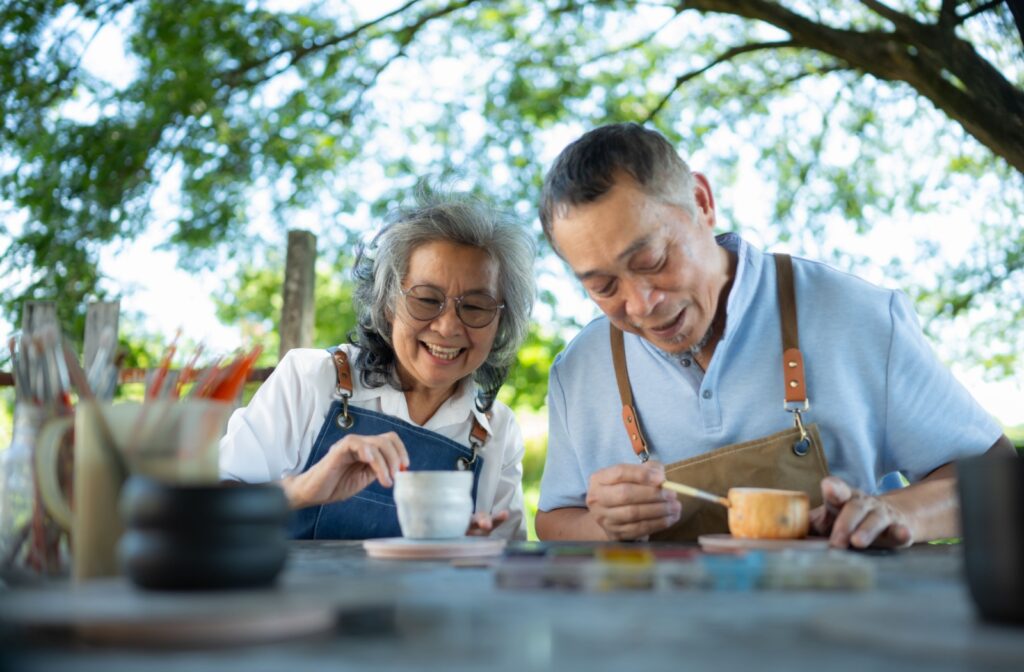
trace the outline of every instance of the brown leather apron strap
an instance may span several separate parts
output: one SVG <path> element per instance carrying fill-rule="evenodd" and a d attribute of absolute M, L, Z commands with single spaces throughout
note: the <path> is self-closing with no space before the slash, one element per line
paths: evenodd
<path fill-rule="evenodd" d="M 354 421 L 348 411 L 348 401 L 353 391 L 351 369 L 347 353 L 339 347 L 332 354 L 332 359 L 336 372 L 336 385 L 335 396 L 341 400 L 343 407 L 342 412 L 338 417 L 337 422 L 339 426 L 346 429 L 352 426 Z M 473 450 L 473 458 L 466 463 L 471 466 L 475 460 L 477 451 L 489 440 L 489 434 L 474 415 L 473 424 L 470 433 L 470 445 Z"/>
<path fill-rule="evenodd" d="M 350 396 L 354 388 L 353 387 L 348 356 L 340 347 L 332 353 L 332 358 L 336 371 L 336 379 L 337 387 L 336 391 L 339 395 L 346 391 Z"/>
<path fill-rule="evenodd" d="M 776 253 L 774 256 L 777 274 L 777 287 L 783 348 L 783 378 L 785 386 L 785 398 L 787 410 L 790 410 L 790 404 L 796 404 L 800 410 L 806 410 L 809 406 L 806 388 L 802 355 L 799 349 L 799 339 L 795 290 L 793 276 L 792 262 L 789 255 Z"/>
<path fill-rule="evenodd" d="M 478 419 L 474 416 L 473 421 L 473 426 L 470 433 L 471 438 L 476 441 L 478 446 L 482 446 L 487 442 L 489 435 L 480 423 Z"/>
<path fill-rule="evenodd" d="M 794 413 L 795 425 L 799 430 L 805 450 L 809 442 L 800 413 L 809 409 L 802 355 L 799 349 L 799 336 L 796 307 L 796 299 L 791 257 L 785 254 L 775 254 L 778 296 L 783 349 L 784 409 Z M 643 463 L 649 459 L 649 448 L 641 427 L 633 399 L 625 356 L 623 331 L 609 323 L 612 358 L 622 409 L 622 420 L 634 451 Z"/>
<path fill-rule="evenodd" d="M 649 452 L 633 402 L 624 350 L 624 341 L 623 332 L 609 322 L 612 355 L 615 374 L 622 406 L 622 420 L 634 451 L 643 463 L 649 459 Z"/>
<path fill-rule="evenodd" d="M 349 412 L 349 400 L 353 391 L 351 372 L 348 355 L 342 348 L 338 347 L 331 353 L 336 372 L 336 385 L 334 397 L 342 403 L 342 410 L 335 420 L 337 425 L 344 430 L 352 427 L 355 421 Z"/>

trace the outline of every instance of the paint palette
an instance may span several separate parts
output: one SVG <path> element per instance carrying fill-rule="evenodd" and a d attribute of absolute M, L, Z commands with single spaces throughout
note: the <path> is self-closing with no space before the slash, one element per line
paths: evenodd
<path fill-rule="evenodd" d="M 726 591 L 777 590 L 866 590 L 875 586 L 875 572 L 870 560 L 857 554 L 836 550 L 807 550 L 791 549 L 774 552 L 735 550 L 729 553 L 698 554 L 692 550 L 688 553 L 659 556 L 656 549 L 633 546 L 598 546 L 588 554 L 561 555 L 555 554 L 505 557 L 495 568 L 495 581 L 498 588 L 516 590 L 563 590 L 573 592 L 603 592 L 629 590 L 671 591 L 692 589 Z"/>

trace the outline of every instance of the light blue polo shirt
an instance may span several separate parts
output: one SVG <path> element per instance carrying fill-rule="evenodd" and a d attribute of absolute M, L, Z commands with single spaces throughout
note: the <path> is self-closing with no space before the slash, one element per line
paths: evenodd
<path fill-rule="evenodd" d="M 1002 430 L 937 358 L 924 338 L 910 301 L 902 293 L 878 287 L 819 262 L 793 258 L 800 342 L 810 406 L 804 420 L 818 424 L 830 471 L 865 492 L 877 492 L 880 477 L 898 469 L 914 482 L 948 461 L 986 451 L 1000 437 Z M 736 275 L 727 304 L 727 326 L 706 373 L 687 354 L 668 355 L 637 335 L 625 334 L 625 351 L 634 399 L 653 457 L 666 465 L 727 445 L 756 439 L 794 426 L 792 415 L 783 409 L 782 349 L 773 257 L 752 248 L 735 234 L 722 234 L 717 242 L 737 255 Z M 539 510 L 584 506 L 589 477 L 594 471 L 619 463 L 638 463 L 623 426 L 609 342 L 609 322 L 603 315 L 586 326 L 554 361 L 549 380 L 549 443 L 539 502 Z"/>

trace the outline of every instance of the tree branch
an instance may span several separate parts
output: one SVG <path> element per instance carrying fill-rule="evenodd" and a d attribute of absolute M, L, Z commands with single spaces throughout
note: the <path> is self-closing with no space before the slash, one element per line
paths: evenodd
<path fill-rule="evenodd" d="M 952 30 L 957 24 L 956 6 L 959 0 L 943 0 L 939 14 L 938 25 L 948 31 Z"/>
<path fill-rule="evenodd" d="M 290 63 L 272 74 L 264 75 L 248 85 L 253 86 L 266 81 L 311 55 L 353 39 L 383 22 L 408 10 L 423 0 L 409 0 L 405 4 L 377 18 L 362 24 L 345 33 L 308 46 L 296 45 L 287 46 L 253 61 L 241 65 L 224 73 L 220 79 L 229 88 L 237 87 L 245 73 L 265 65 L 282 56 L 291 55 Z M 475 3 L 478 0 L 460 0 L 440 9 L 424 14 L 413 24 L 391 32 L 396 33 L 407 30 L 418 31 L 425 23 Z"/>
<path fill-rule="evenodd" d="M 913 32 L 924 26 L 907 15 L 891 8 L 877 0 L 860 0 L 864 5 L 876 13 L 890 21 L 896 28 L 898 32 Z"/>
<path fill-rule="evenodd" d="M 411 0 L 400 8 L 356 28 L 344 34 L 308 47 L 287 47 L 280 49 L 272 55 L 266 56 L 229 72 L 222 80 L 230 89 L 237 86 L 240 75 L 259 66 L 264 65 L 285 54 L 293 54 L 289 63 L 256 79 L 247 82 L 247 87 L 252 88 L 270 80 L 292 67 L 305 58 L 323 50 L 352 39 L 377 24 L 423 0 Z M 390 32 L 396 36 L 403 49 L 413 37 L 426 23 L 473 4 L 479 0 L 461 0 L 445 7 L 422 15 L 413 23 Z M 408 39 L 401 34 L 409 32 Z M 230 74 L 234 77 L 229 79 Z"/>
<path fill-rule="evenodd" d="M 299 57 L 353 39 L 363 32 L 405 11 L 423 0 L 409 0 L 405 4 L 373 20 L 367 22 L 341 35 L 336 36 L 320 43 L 315 43 L 309 47 L 293 46 L 285 46 L 276 51 L 227 71 L 221 76 L 221 80 L 229 87 L 233 87 L 244 73 L 267 64 L 280 57 L 289 53 L 293 54 L 292 63 Z"/>
<path fill-rule="evenodd" d="M 839 72 L 850 71 L 850 68 L 837 65 L 833 65 L 815 70 L 808 69 L 786 78 L 777 84 L 770 86 L 762 91 L 766 93 L 778 91 L 809 76 L 820 76 Z"/>
<path fill-rule="evenodd" d="M 921 24 L 876 0 L 861 0 L 863 4 L 896 24 L 897 32 L 844 30 L 824 25 L 768 0 L 687 0 L 685 7 L 702 13 L 717 12 L 765 22 L 787 32 L 804 47 L 822 52 L 880 79 L 905 82 L 961 126 L 971 135 L 1024 174 L 1024 93 L 1008 80 L 966 41 L 932 24 Z"/>
<path fill-rule="evenodd" d="M 680 16 L 679 11 L 662 24 L 645 35 L 630 43 L 596 55 L 593 57 L 582 62 L 581 65 L 588 65 L 624 52 L 631 51 L 650 41 Z"/>
<path fill-rule="evenodd" d="M 962 15 L 956 17 L 955 26 L 961 25 L 972 18 L 983 13 L 988 12 L 1004 2 L 1004 0 L 990 0 L 990 1 L 976 7 L 970 11 Z"/>
<path fill-rule="evenodd" d="M 685 83 L 703 74 L 712 68 L 741 54 L 762 50 L 799 46 L 797 42 L 791 40 L 781 41 L 745 44 L 731 48 L 701 68 L 683 74 L 677 77 L 674 84 L 658 103 L 648 114 L 643 121 L 644 124 L 651 122 L 663 108 L 675 92 Z"/>

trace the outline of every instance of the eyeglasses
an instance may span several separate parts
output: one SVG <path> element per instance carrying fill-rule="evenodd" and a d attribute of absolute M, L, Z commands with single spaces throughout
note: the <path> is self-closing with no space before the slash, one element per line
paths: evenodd
<path fill-rule="evenodd" d="M 504 304 L 499 304 L 496 299 L 483 292 L 470 292 L 457 297 L 448 297 L 438 288 L 427 285 L 418 285 L 401 291 L 409 315 L 419 321 L 431 321 L 443 314 L 450 300 L 454 302 L 456 314 L 462 323 L 471 328 L 481 328 L 490 324 L 500 310 L 504 308 Z"/>

